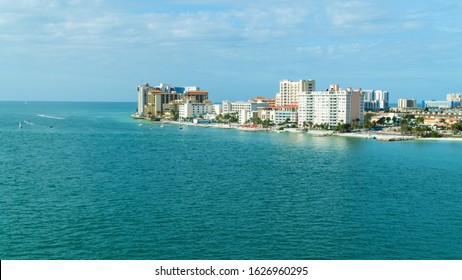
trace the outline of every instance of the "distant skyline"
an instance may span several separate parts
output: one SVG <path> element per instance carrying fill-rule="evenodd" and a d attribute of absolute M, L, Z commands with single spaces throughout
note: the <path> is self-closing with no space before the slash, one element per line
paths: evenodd
<path fill-rule="evenodd" d="M 0 4 L 0 100 L 36 101 L 136 101 L 136 86 L 145 82 L 153 84 L 168 83 L 178 86 L 198 86 L 208 91 L 212 101 L 233 100 L 245 100 L 259 95 L 274 97 L 279 88 L 279 80 L 315 79 L 317 89 L 322 90 L 335 83 L 343 87 L 386 90 L 390 92 L 390 102 L 395 104 L 398 98 L 435 99 L 444 100 L 449 92 L 462 92 L 462 19 L 462 2 L 441 0 L 419 1 L 388 1 L 296 0 L 288 1 L 200 0 L 196 1 L 176 0 L 165 1 L 53 0 L 2 0 Z"/>

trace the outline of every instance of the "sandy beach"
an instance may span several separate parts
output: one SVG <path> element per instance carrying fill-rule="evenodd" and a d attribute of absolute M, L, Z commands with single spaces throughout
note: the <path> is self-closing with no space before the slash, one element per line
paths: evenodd
<path fill-rule="evenodd" d="M 402 135 L 399 133 L 389 133 L 368 131 L 366 132 L 355 132 L 337 133 L 331 130 L 309 130 L 305 132 L 295 128 L 287 128 L 283 130 L 278 130 L 267 128 L 261 128 L 245 126 L 244 127 L 236 124 L 195 124 L 186 122 L 170 121 L 162 121 L 161 123 L 169 124 L 174 125 L 183 125 L 203 127 L 210 127 L 226 129 L 237 129 L 243 131 L 268 131 L 280 133 L 284 132 L 301 133 L 306 133 L 316 137 L 333 136 L 359 138 L 372 139 L 385 142 L 392 141 L 408 141 L 412 140 L 425 141 L 462 141 L 462 137 L 458 138 L 449 137 L 433 138 L 425 138 L 409 135 Z"/>
<path fill-rule="evenodd" d="M 411 140 L 428 141 L 462 141 L 462 137 L 460 138 L 445 137 L 437 138 L 427 138 L 405 135 L 394 134 L 376 133 L 351 132 L 349 133 L 338 133 L 333 135 L 344 137 L 353 137 L 360 138 L 375 139 L 379 141 L 407 141 Z"/>

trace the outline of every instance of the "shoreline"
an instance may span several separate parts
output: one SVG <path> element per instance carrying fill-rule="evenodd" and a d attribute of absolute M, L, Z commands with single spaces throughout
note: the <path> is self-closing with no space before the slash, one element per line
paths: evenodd
<path fill-rule="evenodd" d="M 315 137 L 337 136 L 342 137 L 359 138 L 375 140 L 383 142 L 408 141 L 447 141 L 462 142 L 462 137 L 452 137 L 430 138 L 426 138 L 414 136 L 389 133 L 371 132 L 372 131 L 364 132 L 348 132 L 340 133 L 329 130 L 311 130 L 303 131 L 297 128 L 285 128 L 284 130 L 280 130 L 272 128 L 268 128 L 251 125 L 244 126 L 237 124 L 196 124 L 188 122 L 183 122 L 167 120 L 162 120 L 160 121 L 151 121 L 155 123 L 182 126 L 193 126 L 207 128 L 234 129 L 246 132 L 268 132 L 283 133 L 287 132 L 292 133 L 305 133 Z"/>
<path fill-rule="evenodd" d="M 394 134 L 376 133 L 371 133 L 351 132 L 348 132 L 344 133 L 339 133 L 335 134 L 336 136 L 345 137 L 350 137 L 359 138 L 370 139 L 380 141 L 390 142 L 393 141 L 405 141 L 418 140 L 418 137 L 414 136 L 410 136 Z"/>
<path fill-rule="evenodd" d="M 350 132 L 346 133 L 340 133 L 334 134 L 335 136 L 346 137 L 359 138 L 370 139 L 374 139 L 380 141 L 457 141 L 462 141 L 462 137 L 458 138 L 459 137 L 449 137 L 431 138 L 427 138 L 414 136 L 404 135 L 393 134 L 381 133 L 361 133 Z"/>

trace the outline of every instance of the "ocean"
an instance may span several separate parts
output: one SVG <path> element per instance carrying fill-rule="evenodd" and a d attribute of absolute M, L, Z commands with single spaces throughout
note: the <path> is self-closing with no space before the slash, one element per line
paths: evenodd
<path fill-rule="evenodd" d="M 462 142 L 428 141 L 381 142 L 375 140 L 341 137 L 316 137 L 301 133 L 246 132 L 236 130 L 187 126 L 182 129 L 172 125 L 161 126 L 152 122 L 130 119 L 136 108 L 134 103 L 0 102 L 0 259 L 122 259 L 127 260 L 168 259 L 279 259 L 314 260 L 462 259 Z"/>

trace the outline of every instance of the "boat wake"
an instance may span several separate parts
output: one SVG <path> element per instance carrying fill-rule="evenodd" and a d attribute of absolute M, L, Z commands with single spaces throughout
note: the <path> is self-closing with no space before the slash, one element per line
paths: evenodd
<path fill-rule="evenodd" d="M 39 117 L 54 119 L 60 120 L 64 120 L 65 118 L 60 117 L 52 116 L 41 114 L 37 115 Z"/>

